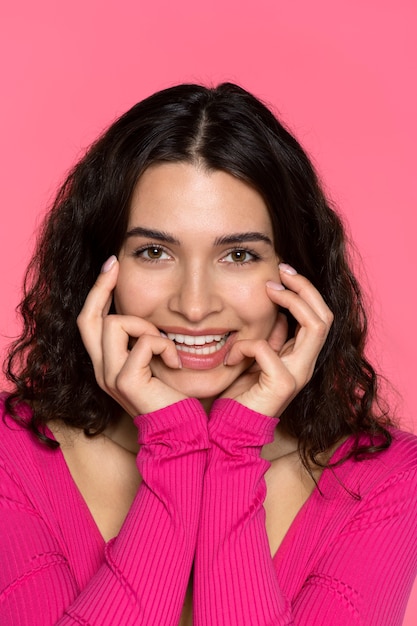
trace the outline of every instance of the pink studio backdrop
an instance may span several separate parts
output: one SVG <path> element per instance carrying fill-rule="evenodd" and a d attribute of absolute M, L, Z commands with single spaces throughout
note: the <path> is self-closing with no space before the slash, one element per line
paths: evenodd
<path fill-rule="evenodd" d="M 296 0 L 213 0 L 203 3 L 190 0 L 141 2 L 132 0 L 74 0 L 70 3 L 58 3 L 53 0 L 17 0 L 2 7 L 0 40 L 2 95 L 0 103 L 1 171 L 0 283 L 3 295 L 0 316 L 0 355 L 4 354 L 7 339 L 18 331 L 14 311 L 19 298 L 22 275 L 34 242 L 33 233 L 63 174 L 103 128 L 133 103 L 154 91 L 178 82 L 193 81 L 214 84 L 224 80 L 236 81 L 273 105 L 311 154 L 362 255 L 358 265 L 372 309 L 372 338 L 370 350 L 377 365 L 399 392 L 391 397 L 404 427 L 417 431 L 415 300 L 416 279 L 416 207 L 415 160 L 417 98 L 416 93 L 416 46 L 417 6 L 414 0 L 351 0 L 347 2 Z M 417 588 L 410 601 L 404 625 L 411 626 L 417 623 Z"/>

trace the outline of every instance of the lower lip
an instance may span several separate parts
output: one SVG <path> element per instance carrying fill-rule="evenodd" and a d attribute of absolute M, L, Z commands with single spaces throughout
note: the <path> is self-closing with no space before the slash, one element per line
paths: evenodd
<path fill-rule="evenodd" d="M 206 355 L 183 352 L 177 346 L 177 351 L 181 361 L 182 367 L 185 368 L 197 370 L 206 370 L 215 368 L 224 363 L 224 359 L 227 353 L 230 349 L 233 342 L 234 333 L 231 333 L 226 342 L 219 350 L 211 354 Z"/>

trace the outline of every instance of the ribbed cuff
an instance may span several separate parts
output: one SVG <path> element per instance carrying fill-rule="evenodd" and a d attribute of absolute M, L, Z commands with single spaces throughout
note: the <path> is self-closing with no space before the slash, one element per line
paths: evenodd
<path fill-rule="evenodd" d="M 197 399 L 192 398 L 188 398 L 153 412 L 139 415 L 134 418 L 134 422 L 138 429 L 138 441 L 140 445 L 151 443 L 163 442 L 172 439 L 180 439 L 185 441 L 196 440 L 200 441 L 200 447 L 209 447 L 207 428 L 207 416 L 201 404 Z"/>
<path fill-rule="evenodd" d="M 211 440 L 221 438 L 232 439 L 236 445 L 253 446 L 260 446 L 273 441 L 274 437 L 274 432 L 279 422 L 277 418 L 270 417 L 252 410 L 246 407 L 234 400 L 229 398 L 220 398 L 215 401 L 212 407 L 209 418 L 209 436 Z"/>

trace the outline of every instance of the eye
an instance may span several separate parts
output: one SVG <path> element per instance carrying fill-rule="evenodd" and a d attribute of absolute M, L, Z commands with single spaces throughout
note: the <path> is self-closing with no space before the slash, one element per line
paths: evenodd
<path fill-rule="evenodd" d="M 139 249 L 134 252 L 134 256 L 141 258 L 148 261 L 154 261 L 165 260 L 171 257 L 162 247 L 156 245 L 149 245 Z"/>
<path fill-rule="evenodd" d="M 238 248 L 240 249 L 235 249 L 229 252 L 222 260 L 223 262 L 237 264 L 244 264 L 258 260 L 259 256 L 254 253 L 248 250 Z"/>

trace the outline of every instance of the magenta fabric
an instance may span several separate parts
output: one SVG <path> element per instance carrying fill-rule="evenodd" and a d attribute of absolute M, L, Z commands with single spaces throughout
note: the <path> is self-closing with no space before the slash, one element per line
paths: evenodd
<path fill-rule="evenodd" d="M 188 580 L 194 563 L 194 625 L 199 626 L 299 625 L 308 626 L 400 626 L 417 567 L 417 437 L 394 429 L 391 449 L 363 462 L 347 461 L 337 468 L 324 471 L 316 489 L 299 512 L 276 555 L 270 556 L 264 521 L 265 472 L 270 465 L 260 457 L 260 448 L 272 438 L 277 421 L 249 410 L 231 400 L 216 400 L 208 420 L 199 402 L 189 399 L 148 415 L 135 418 L 141 447 L 136 461 L 143 480 L 119 535 L 106 545 L 70 474 L 60 450 L 48 449 L 23 427 L 4 415 L 0 422 L 0 625 L 9 626 L 89 625 L 93 626 L 178 625 Z M 333 462 L 349 451 L 349 439 L 335 452 Z"/>

